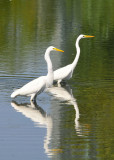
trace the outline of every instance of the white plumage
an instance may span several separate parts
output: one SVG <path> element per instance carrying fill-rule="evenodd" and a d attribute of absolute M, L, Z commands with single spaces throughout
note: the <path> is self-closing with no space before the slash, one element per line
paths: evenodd
<path fill-rule="evenodd" d="M 76 41 L 75 47 L 76 46 L 77 53 L 73 62 L 70 64 L 64 67 L 58 69 L 54 71 L 54 81 L 57 81 L 59 83 L 63 80 L 69 80 L 72 76 L 74 70 L 76 66 L 79 59 L 80 54 L 80 50 L 79 43 L 80 39 L 84 38 L 88 38 L 93 37 L 95 36 L 83 35 L 79 35 Z"/>
<path fill-rule="evenodd" d="M 30 82 L 26 84 L 21 88 L 16 90 L 11 94 L 11 98 L 13 98 L 19 95 L 24 96 L 31 96 L 31 100 L 33 101 L 35 100 L 37 95 L 44 91 L 44 89 L 50 87 L 53 83 L 53 72 L 52 63 L 50 57 L 50 52 L 52 51 L 56 51 L 65 52 L 63 51 L 58 49 L 52 46 L 48 47 L 45 53 L 45 59 L 47 63 L 47 65 L 48 71 L 47 76 L 42 76 L 33 80 Z"/>

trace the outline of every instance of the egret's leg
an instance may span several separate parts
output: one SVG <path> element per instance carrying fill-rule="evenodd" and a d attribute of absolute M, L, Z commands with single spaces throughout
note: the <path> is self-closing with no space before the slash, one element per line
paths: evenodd
<path fill-rule="evenodd" d="M 61 87 L 61 83 L 58 83 L 58 87 Z"/>
<path fill-rule="evenodd" d="M 30 101 L 36 101 L 36 98 L 37 94 L 32 94 L 31 97 Z"/>
<path fill-rule="evenodd" d="M 58 80 L 57 83 L 58 84 L 60 84 L 62 80 Z"/>

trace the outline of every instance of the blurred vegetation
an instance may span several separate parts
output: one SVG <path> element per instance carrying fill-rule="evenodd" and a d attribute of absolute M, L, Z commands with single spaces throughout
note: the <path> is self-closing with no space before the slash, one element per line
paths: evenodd
<path fill-rule="evenodd" d="M 110 154 L 112 154 L 112 149 L 113 123 L 113 119 L 112 121 L 114 111 L 113 107 L 112 107 L 114 103 L 112 98 L 114 73 L 113 68 L 114 68 L 113 64 L 114 36 L 114 0 L 95 0 L 97 1 L 89 0 L 52 0 L 48 0 L 44 1 L 38 0 L 16 0 L 8 1 L 0 0 L 0 57 L 1 61 L 0 68 L 1 72 L 6 71 L 7 69 L 7 74 L 11 74 L 16 73 L 17 70 L 21 70 L 26 61 L 28 54 L 32 52 L 39 51 L 39 48 L 43 49 L 47 47 L 53 41 L 61 43 L 62 49 L 64 48 L 65 52 L 60 60 L 61 62 L 61 67 L 72 62 L 75 56 L 75 41 L 77 36 L 82 33 L 87 34 L 95 35 L 95 38 L 87 40 L 85 39 L 80 41 L 81 50 L 81 54 L 80 59 L 73 77 L 69 83 L 72 83 L 72 87 L 77 90 L 73 90 L 74 96 L 81 99 L 77 102 L 80 107 L 80 113 L 85 116 L 81 118 L 84 125 L 89 126 L 89 134 L 92 129 L 92 119 L 97 123 L 95 123 L 96 129 L 96 145 L 98 145 L 97 150 L 99 154 L 98 156 L 100 157 L 109 159 Z M 69 111 L 60 117 L 66 118 L 66 124 L 60 124 L 67 127 L 71 129 L 68 136 L 66 131 L 61 139 L 61 145 L 68 146 L 72 147 L 72 132 L 74 132 L 74 128 L 70 122 L 72 122 L 74 118 L 74 110 L 72 109 L 71 113 L 69 118 Z M 69 145 L 64 141 L 64 137 L 69 138 Z M 93 144 L 88 142 L 88 150 Z M 33 54 L 34 60 L 32 64 L 33 65 L 36 58 L 35 54 Z M 81 143 L 85 143 L 82 138 L 80 141 Z M 101 114 L 102 118 L 102 122 L 99 118 Z M 57 38 L 60 34 L 60 39 Z M 99 128 L 97 128 L 98 124 L 99 122 Z M 82 148 L 86 147 L 84 144 Z M 90 137 L 93 135 L 87 135 Z M 83 105 L 86 104 L 86 107 Z M 74 140 L 76 141 L 74 136 Z M 90 117 L 87 119 L 85 118 Z"/>

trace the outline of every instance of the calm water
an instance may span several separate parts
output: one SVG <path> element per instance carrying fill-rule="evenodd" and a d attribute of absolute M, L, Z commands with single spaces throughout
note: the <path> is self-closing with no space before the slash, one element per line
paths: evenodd
<path fill-rule="evenodd" d="M 114 159 L 114 101 L 113 93 L 114 91 L 114 67 L 113 63 L 114 47 L 114 0 L 106 1 L 85 1 L 73 0 L 75 1 L 55 0 L 54 1 L 48 0 L 46 2 L 38 0 L 27 1 L 25 0 L 17 0 L 5 1 L 1 0 L 0 3 L 0 156 L 2 160 L 32 160 L 62 160 L 66 159 L 103 160 L 110 160 Z M 10 95 L 14 89 L 22 86 L 31 80 L 47 73 L 46 63 L 44 59 L 44 54 L 47 47 L 51 45 L 64 50 L 64 53 L 55 53 L 51 54 L 54 69 L 64 66 L 72 62 L 75 56 L 75 41 L 78 35 L 83 33 L 84 34 L 94 35 L 95 38 L 80 40 L 81 55 L 72 79 L 67 82 L 66 86 L 56 86 L 38 96 L 36 104 L 30 104 L 29 98 L 21 97 L 17 97 L 14 102 L 11 100 Z"/>

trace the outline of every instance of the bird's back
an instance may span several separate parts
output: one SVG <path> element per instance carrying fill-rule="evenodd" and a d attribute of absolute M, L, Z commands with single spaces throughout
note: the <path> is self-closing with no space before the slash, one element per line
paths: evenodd
<path fill-rule="evenodd" d="M 45 89 L 46 85 L 46 77 L 44 76 L 37 78 L 28 83 L 22 87 L 23 88 L 18 89 L 12 93 L 11 97 L 16 97 L 17 95 L 21 95 L 30 96 L 32 94 L 37 93 L 37 94 L 41 92 Z"/>
<path fill-rule="evenodd" d="M 56 70 L 55 72 L 54 70 L 54 78 L 55 82 L 57 80 L 66 80 L 71 78 L 72 76 L 72 71 L 73 73 L 72 68 L 71 64 L 70 64 L 66 66 Z"/>

